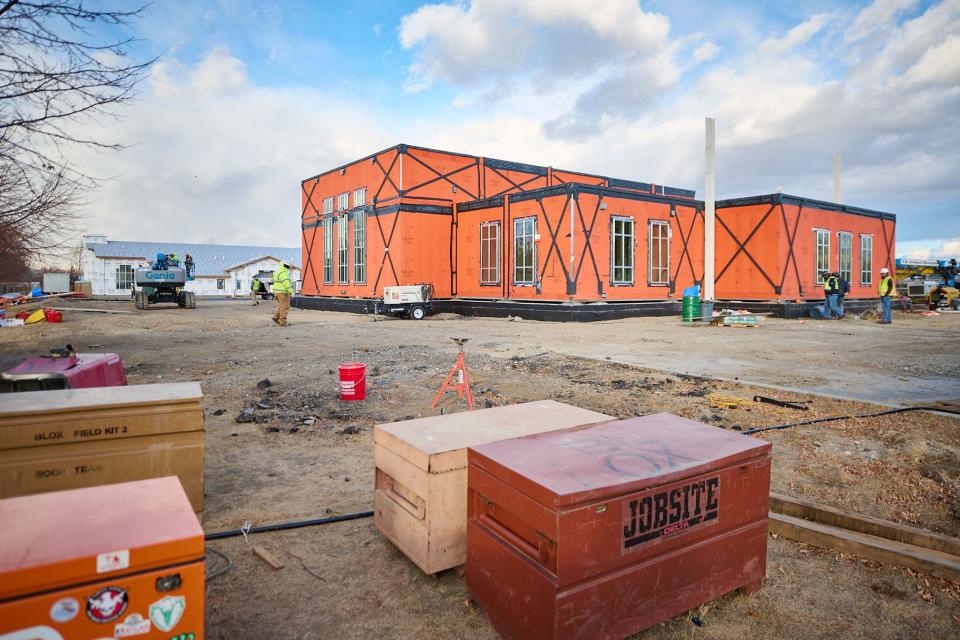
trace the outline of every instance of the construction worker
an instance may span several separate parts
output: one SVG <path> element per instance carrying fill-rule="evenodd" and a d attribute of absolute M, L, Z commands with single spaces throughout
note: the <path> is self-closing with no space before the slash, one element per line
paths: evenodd
<path fill-rule="evenodd" d="M 891 297 L 896 293 L 896 284 L 888 269 L 885 267 L 880 269 L 880 280 L 878 289 L 882 310 L 882 317 L 879 324 L 892 324 L 892 304 Z"/>
<path fill-rule="evenodd" d="M 838 301 L 837 299 L 841 290 L 839 281 L 839 277 L 831 273 L 825 271 L 821 274 L 824 284 L 825 302 L 823 316 L 826 320 L 834 316 L 838 319 L 842 317 L 843 313 L 837 306 Z"/>
<path fill-rule="evenodd" d="M 273 280 L 272 291 L 276 298 L 277 304 L 276 312 L 273 316 L 273 321 L 280 326 L 287 326 L 287 315 L 290 304 L 290 297 L 293 292 L 293 287 L 290 279 L 289 264 L 283 261 L 274 272 Z"/>
<path fill-rule="evenodd" d="M 186 254 L 184 264 L 186 272 L 186 276 L 188 280 L 193 280 L 193 275 L 194 263 L 193 258 L 191 254 Z"/>
<path fill-rule="evenodd" d="M 845 317 L 845 312 L 844 308 L 845 296 L 850 290 L 850 285 L 848 281 L 843 278 L 839 271 L 835 271 L 832 275 L 836 278 L 837 283 L 836 298 L 836 309 L 838 312 L 838 319 L 841 319 Z"/>
<path fill-rule="evenodd" d="M 262 285 L 258 275 L 254 275 L 251 284 L 251 293 L 254 306 L 259 305 L 259 293 L 261 289 Z"/>
<path fill-rule="evenodd" d="M 179 266 L 179 260 L 177 254 L 174 252 L 169 254 L 168 259 L 169 259 L 169 263 L 173 266 Z"/>

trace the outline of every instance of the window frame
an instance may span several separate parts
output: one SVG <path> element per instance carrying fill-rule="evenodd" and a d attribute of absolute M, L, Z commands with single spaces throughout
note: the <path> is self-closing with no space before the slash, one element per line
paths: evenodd
<path fill-rule="evenodd" d="M 610 217 L 610 286 L 633 286 L 635 282 L 636 262 L 636 222 L 632 216 L 614 215 Z M 616 241 L 618 237 L 623 238 L 629 238 L 630 259 L 628 265 L 616 265 Z M 617 223 L 629 223 L 630 229 L 629 236 L 616 231 Z M 616 278 L 618 268 L 625 274 L 629 271 L 629 278 Z"/>
<path fill-rule="evenodd" d="M 334 274 L 333 251 L 334 244 L 333 237 L 333 217 L 327 217 L 322 220 L 323 232 L 323 281 L 325 285 L 330 285 L 334 284 Z"/>
<path fill-rule="evenodd" d="M 216 286 L 216 290 L 221 291 L 225 291 L 226 289 L 226 280 L 223 278 L 217 278 Z"/>
<path fill-rule="evenodd" d="M 525 216 L 514 219 L 513 248 L 513 286 L 536 286 L 537 282 L 537 249 L 536 245 L 537 225 L 537 216 Z M 521 265 L 517 265 L 517 251 L 520 246 L 521 239 L 525 245 L 529 244 L 531 251 L 531 263 L 528 265 L 526 261 Z M 519 270 L 525 271 L 530 270 L 532 276 L 530 280 L 524 279 L 519 279 L 517 276 Z M 532 231 L 526 234 L 526 228 L 521 235 L 518 235 L 518 226 L 522 224 L 525 228 L 528 223 L 532 223 Z"/>
<path fill-rule="evenodd" d="M 348 214 L 344 214 L 337 217 L 337 284 L 350 284 L 350 251 Z"/>
<path fill-rule="evenodd" d="M 648 264 L 647 285 L 653 287 L 670 287 L 670 249 L 671 229 L 669 220 L 648 219 L 648 240 L 647 244 L 648 254 Z M 665 279 L 654 279 L 653 250 L 654 235 L 653 232 L 655 226 L 665 230 L 665 235 L 658 237 L 658 240 L 663 240 L 666 251 L 665 261 L 661 253 L 661 266 L 656 267 L 656 271 L 661 271 Z"/>
<path fill-rule="evenodd" d="M 323 199 L 322 202 L 322 209 L 321 214 L 324 215 L 332 214 L 334 206 L 334 199 L 333 195 Z"/>
<path fill-rule="evenodd" d="M 480 231 L 479 235 L 480 249 L 480 257 L 479 282 L 481 286 L 501 286 L 501 264 L 502 260 L 501 235 L 501 225 L 500 221 L 486 221 L 480 223 Z M 488 245 L 491 242 L 495 242 L 495 260 L 493 265 L 485 265 L 484 261 L 487 255 L 485 248 L 485 241 Z M 495 229 L 495 235 L 484 237 L 484 232 L 491 229 Z M 489 273 L 492 269 L 494 278 L 485 278 L 485 273 Z"/>
<path fill-rule="evenodd" d="M 350 192 L 344 192 L 337 195 L 337 212 L 341 212 L 345 211 L 349 209 Z"/>
<path fill-rule="evenodd" d="M 815 238 L 814 266 L 815 270 L 814 279 L 815 286 L 824 286 L 824 281 L 820 274 L 823 272 L 830 272 L 830 264 L 831 234 L 829 229 L 814 228 Z M 822 266 L 821 261 L 821 257 L 826 257 L 826 265 Z M 821 237 L 826 238 L 826 244 L 822 247 Z"/>
<path fill-rule="evenodd" d="M 845 280 L 849 283 L 852 283 L 853 265 L 853 233 L 845 231 L 837 231 L 838 243 L 838 270 L 841 279 Z M 844 272 L 844 241 L 847 241 L 847 253 L 848 269 Z"/>
<path fill-rule="evenodd" d="M 133 265 L 127 264 L 118 264 L 115 270 L 115 290 L 129 290 L 134 288 L 135 276 L 136 270 Z M 121 278 L 121 273 L 125 277 Z M 125 284 L 127 286 L 121 286 L 121 284 Z"/>
<path fill-rule="evenodd" d="M 362 210 L 353 213 L 353 235 L 354 239 L 353 254 L 354 261 L 353 268 L 354 284 L 366 284 L 366 278 L 366 211 Z"/>
<path fill-rule="evenodd" d="M 860 263 L 860 286 L 873 286 L 873 234 L 860 234 L 860 253 L 859 257 Z M 865 248 L 864 240 L 869 240 L 866 254 L 869 255 L 869 260 L 865 262 L 864 258 Z"/>
<path fill-rule="evenodd" d="M 361 207 L 366 205 L 366 187 L 361 187 L 353 191 L 353 207 L 356 208 Z"/>

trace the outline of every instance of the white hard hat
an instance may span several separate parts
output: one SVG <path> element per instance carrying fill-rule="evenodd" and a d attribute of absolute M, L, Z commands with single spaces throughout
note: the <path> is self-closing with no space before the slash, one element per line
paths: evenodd
<path fill-rule="evenodd" d="M 889 273 L 889 270 L 885 267 L 883 268 L 881 268 L 880 272 L 881 274 L 888 273 Z"/>

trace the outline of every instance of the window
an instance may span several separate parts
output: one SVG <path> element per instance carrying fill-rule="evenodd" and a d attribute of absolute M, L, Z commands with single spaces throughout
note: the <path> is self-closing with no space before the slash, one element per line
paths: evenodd
<path fill-rule="evenodd" d="M 323 276 L 324 284 L 333 284 L 333 223 L 334 219 L 332 218 L 326 218 L 322 221 L 323 229 Z"/>
<path fill-rule="evenodd" d="M 366 241 L 365 231 L 366 213 L 363 211 L 359 211 L 354 214 L 354 282 L 358 284 L 365 284 L 366 276 L 366 264 L 365 255 Z"/>
<path fill-rule="evenodd" d="M 116 272 L 116 289 L 131 289 L 134 281 L 134 270 L 131 265 L 123 264 L 117 267 Z"/>
<path fill-rule="evenodd" d="M 838 266 L 841 279 L 845 280 L 849 283 L 852 279 L 852 234 L 848 232 L 838 232 L 838 249 L 839 253 L 838 258 Z"/>
<path fill-rule="evenodd" d="M 333 211 L 334 199 L 332 196 L 323 199 L 322 204 L 322 214 L 331 214 Z"/>
<path fill-rule="evenodd" d="M 366 192 L 366 188 L 361 188 L 354 191 L 353 196 L 353 203 L 355 208 L 363 206 L 366 204 L 365 198 Z"/>
<path fill-rule="evenodd" d="M 500 222 L 486 222 L 480 224 L 480 285 L 498 285 L 500 281 Z"/>
<path fill-rule="evenodd" d="M 349 207 L 349 193 L 343 193 L 338 195 L 338 199 L 337 208 L 338 211 L 346 211 Z"/>
<path fill-rule="evenodd" d="M 861 285 L 872 285 L 872 255 L 873 239 L 872 235 L 860 235 L 860 281 Z"/>
<path fill-rule="evenodd" d="M 225 290 L 225 280 L 223 279 L 217 279 L 217 290 Z"/>
<path fill-rule="evenodd" d="M 536 249 L 535 245 L 536 217 L 517 218 L 514 222 L 514 283 L 518 285 L 534 285 L 536 281 Z"/>
<path fill-rule="evenodd" d="M 634 223 L 633 218 L 611 217 L 611 282 L 615 285 L 632 285 L 634 281 Z"/>
<path fill-rule="evenodd" d="M 669 242 L 670 232 L 669 221 L 650 220 L 648 224 L 648 285 L 669 286 L 669 266 L 670 262 L 669 251 Z"/>
<path fill-rule="evenodd" d="M 815 273 L 815 282 L 818 286 L 823 284 L 822 273 L 830 271 L 830 231 L 823 229 L 815 229 L 816 236 Z"/>
<path fill-rule="evenodd" d="M 338 218 L 338 254 L 337 258 L 338 274 L 338 283 L 349 283 L 349 239 L 348 235 L 349 225 L 347 215 L 343 215 Z"/>

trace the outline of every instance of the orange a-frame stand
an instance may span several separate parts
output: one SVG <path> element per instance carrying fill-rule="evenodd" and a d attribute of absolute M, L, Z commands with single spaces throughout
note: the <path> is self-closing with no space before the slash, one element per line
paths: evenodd
<path fill-rule="evenodd" d="M 436 407 L 442 396 L 449 387 L 455 374 L 457 377 L 456 389 L 459 398 L 463 398 L 466 394 L 468 408 L 473 411 L 474 407 L 473 398 L 466 365 L 464 359 L 464 344 L 469 340 L 466 338 L 452 338 L 459 346 L 458 356 L 456 361 L 433 401 L 431 407 L 432 408 Z"/>

